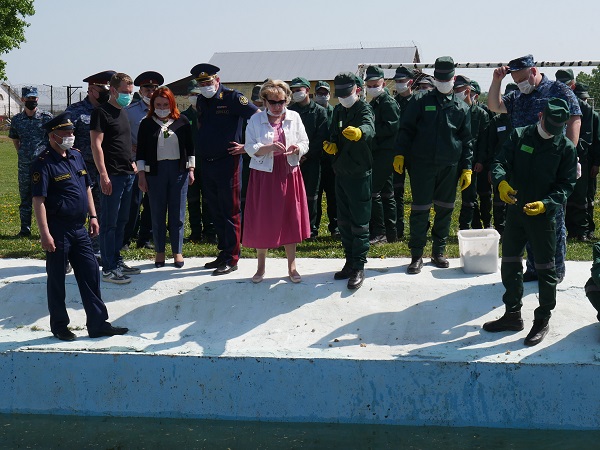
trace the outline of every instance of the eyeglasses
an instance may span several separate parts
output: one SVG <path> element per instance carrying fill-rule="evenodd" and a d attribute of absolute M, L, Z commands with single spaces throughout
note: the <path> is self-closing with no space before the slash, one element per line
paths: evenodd
<path fill-rule="evenodd" d="M 267 99 L 267 102 L 271 105 L 285 105 L 286 101 L 287 100 L 277 100 L 279 101 Z"/>

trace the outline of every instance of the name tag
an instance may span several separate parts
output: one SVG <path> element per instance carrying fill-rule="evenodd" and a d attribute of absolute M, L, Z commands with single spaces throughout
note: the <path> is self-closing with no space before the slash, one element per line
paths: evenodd
<path fill-rule="evenodd" d="M 506 131 L 507 127 L 505 126 L 501 126 L 497 128 L 497 132 Z"/>
<path fill-rule="evenodd" d="M 72 176 L 68 173 L 66 174 L 60 175 L 56 177 L 54 177 L 54 181 L 56 181 L 56 182 L 68 179 L 72 178 L 70 177 Z"/>
<path fill-rule="evenodd" d="M 425 111 L 436 111 L 437 107 L 434 105 L 428 105 L 430 106 L 425 106 Z"/>
<path fill-rule="evenodd" d="M 521 150 L 527 153 L 532 154 L 534 150 L 534 148 L 526 145 L 522 145 L 521 148 Z"/>

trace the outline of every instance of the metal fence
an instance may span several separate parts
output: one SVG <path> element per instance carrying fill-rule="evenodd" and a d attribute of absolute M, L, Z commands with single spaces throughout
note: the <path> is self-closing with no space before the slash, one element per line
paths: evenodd
<path fill-rule="evenodd" d="M 20 100 L 23 86 L 33 86 L 37 87 L 39 96 L 38 107 L 53 114 L 57 114 L 65 110 L 67 106 L 83 99 L 87 94 L 87 86 L 57 86 L 42 84 L 12 84 L 7 82 L 3 84 L 2 98 L 0 98 L 0 116 L 9 118 L 23 110 L 23 105 Z M 10 95 L 8 95 L 8 89 L 10 89 Z"/>

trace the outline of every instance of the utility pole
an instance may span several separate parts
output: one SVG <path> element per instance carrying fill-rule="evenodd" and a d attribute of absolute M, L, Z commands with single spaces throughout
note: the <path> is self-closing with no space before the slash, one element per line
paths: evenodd
<path fill-rule="evenodd" d="M 70 86 L 62 86 L 65 87 L 67 90 L 67 106 L 71 105 L 71 101 L 72 95 L 79 89 L 83 87 L 81 86 L 74 86 L 68 85 Z"/>

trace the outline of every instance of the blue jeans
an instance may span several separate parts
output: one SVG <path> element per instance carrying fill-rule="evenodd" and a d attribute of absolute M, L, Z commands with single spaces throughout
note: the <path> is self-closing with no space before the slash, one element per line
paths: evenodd
<path fill-rule="evenodd" d="M 166 224 L 168 212 L 168 225 L 171 248 L 174 255 L 182 253 L 185 213 L 188 188 L 188 171 L 179 171 L 179 160 L 162 160 L 157 163 L 158 168 L 157 175 L 146 175 L 152 222 L 153 239 L 156 253 L 165 252 L 167 228 Z"/>
<path fill-rule="evenodd" d="M 119 175 L 109 176 L 112 186 L 112 191 L 111 195 L 101 194 L 101 204 L 102 214 L 100 217 L 100 230 L 99 239 L 101 255 L 101 263 L 104 271 L 115 270 L 118 262 L 121 259 L 120 250 L 123 244 L 124 230 L 129 218 L 129 214 L 134 176 L 132 173 L 131 175 Z"/>

